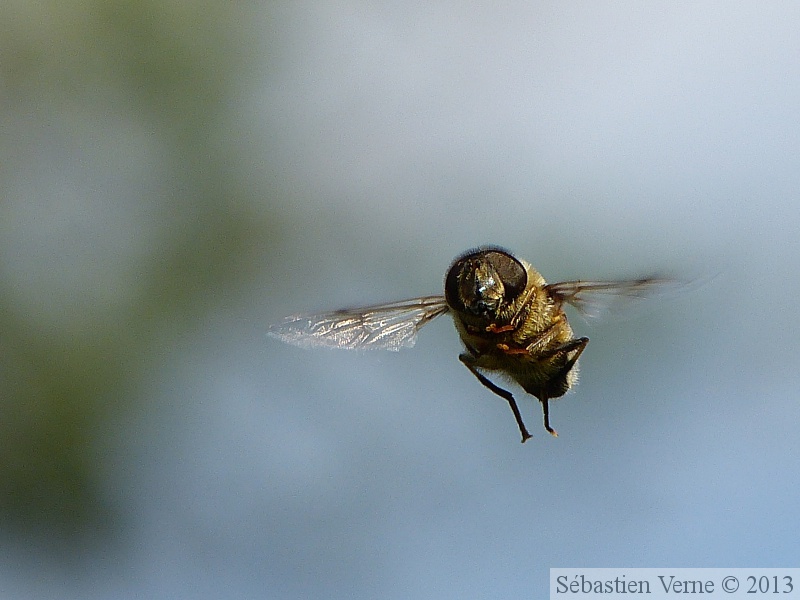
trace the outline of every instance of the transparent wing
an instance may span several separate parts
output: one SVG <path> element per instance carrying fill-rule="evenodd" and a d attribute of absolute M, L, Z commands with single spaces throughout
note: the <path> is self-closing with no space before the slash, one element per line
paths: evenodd
<path fill-rule="evenodd" d="M 599 281 L 572 281 L 556 283 L 546 286 L 554 300 L 559 303 L 567 303 L 573 306 L 582 314 L 589 317 L 599 317 L 628 310 L 633 305 L 642 300 L 676 290 L 683 286 L 682 282 L 672 279 L 656 277 L 649 277 L 635 280 L 603 282 Z"/>
<path fill-rule="evenodd" d="M 366 307 L 340 310 L 313 315 L 294 315 L 269 328 L 268 335 L 299 347 L 323 347 L 349 349 L 383 349 L 396 351 L 414 345 L 418 330 L 433 319 L 449 310 L 443 296 L 431 296 Z"/>

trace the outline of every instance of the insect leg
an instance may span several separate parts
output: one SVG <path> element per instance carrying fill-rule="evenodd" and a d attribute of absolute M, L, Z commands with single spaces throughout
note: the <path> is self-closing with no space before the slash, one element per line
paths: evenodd
<path fill-rule="evenodd" d="M 572 368 L 587 344 L 590 338 L 582 337 L 581 338 L 573 339 L 548 350 L 537 357 L 540 359 L 546 359 L 563 352 L 569 352 L 577 350 L 576 354 L 566 362 L 563 368 L 552 378 L 554 379 L 563 376 Z"/>
<path fill-rule="evenodd" d="M 555 437 L 559 437 L 557 431 L 553 429 L 550 425 L 549 420 L 549 408 L 548 397 L 543 393 L 540 401 L 542 405 L 543 413 L 543 421 L 545 429 L 552 435 Z"/>
<path fill-rule="evenodd" d="M 575 352 L 574 356 L 569 359 L 549 381 L 551 382 L 559 382 L 563 380 L 574 366 L 583 351 L 588 343 L 589 339 L 584 337 L 568 341 L 546 352 L 542 357 L 546 359 L 562 352 Z M 553 436 L 558 437 L 557 432 L 549 425 L 549 398 L 547 386 L 543 386 L 544 389 L 540 390 L 536 394 L 542 404 L 544 428 Z M 560 394 L 556 391 L 556 395 L 560 395 L 565 392 L 561 391 Z"/>
<path fill-rule="evenodd" d="M 460 361 L 470 370 L 483 385 L 508 402 L 514 415 L 521 434 L 523 443 L 532 436 L 527 430 L 523 421 L 517 404 L 511 392 L 499 387 L 478 371 L 474 364 L 475 359 L 471 354 L 463 353 L 459 357 Z"/>
<path fill-rule="evenodd" d="M 555 328 L 556 322 L 541 332 L 525 347 L 511 347 L 507 344 L 503 343 L 498 343 L 497 348 L 503 352 L 510 355 L 532 355 L 535 347 L 546 342 L 551 335 Z M 499 327 L 493 325 L 485 329 L 492 333 L 502 333 L 507 330 L 507 326 Z M 550 352 L 543 355 L 547 357 L 551 356 Z M 558 351 L 562 351 L 560 348 Z"/>

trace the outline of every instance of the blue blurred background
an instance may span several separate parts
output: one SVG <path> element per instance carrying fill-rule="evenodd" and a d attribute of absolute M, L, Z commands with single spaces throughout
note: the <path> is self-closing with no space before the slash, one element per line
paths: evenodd
<path fill-rule="evenodd" d="M 798 503 L 798 226 L 800 222 L 800 5 L 792 2 L 435 3 L 82 1 L 34 3 L 12 0 L 0 6 L 0 595 L 10 598 L 544 598 L 550 567 L 798 566 Z M 425 328 L 415 349 L 394 354 L 303 351 L 264 337 L 267 326 L 287 314 L 439 293 L 448 263 L 463 250 L 484 243 L 502 244 L 534 264 L 549 281 L 668 273 L 705 282 L 682 294 L 661 298 L 627 319 L 573 325 L 592 340 L 581 360 L 582 382 L 550 410 L 558 440 L 542 431 L 538 402 L 518 395 L 534 439 L 522 446 L 511 412 L 458 362 L 459 341 L 446 316 Z"/>

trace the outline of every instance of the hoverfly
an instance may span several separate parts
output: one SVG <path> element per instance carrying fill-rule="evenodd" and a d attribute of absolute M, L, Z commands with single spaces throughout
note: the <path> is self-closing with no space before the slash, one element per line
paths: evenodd
<path fill-rule="evenodd" d="M 577 382 L 578 360 L 589 341 L 587 337 L 575 337 L 563 309 L 565 303 L 588 315 L 593 315 L 616 300 L 644 298 L 672 281 L 656 277 L 622 281 L 570 281 L 550 284 L 527 262 L 498 247 L 486 246 L 469 251 L 455 259 L 445 276 L 443 296 L 430 296 L 377 305 L 310 315 L 290 316 L 269 329 L 269 335 L 300 347 L 326 347 L 348 349 L 379 349 L 396 350 L 413 346 L 419 329 L 440 315 L 450 312 L 465 349 L 458 358 L 484 386 L 507 401 L 513 413 L 524 443 L 530 436 L 513 395 L 488 379 L 484 372 L 506 375 L 541 402 L 544 428 L 554 436 L 558 435 L 549 423 L 549 401 L 565 394 Z"/>

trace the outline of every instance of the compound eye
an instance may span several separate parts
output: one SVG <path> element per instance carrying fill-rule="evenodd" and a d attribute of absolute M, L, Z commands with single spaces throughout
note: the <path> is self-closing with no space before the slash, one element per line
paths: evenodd
<path fill-rule="evenodd" d="M 525 289 L 527 285 L 527 274 L 523 265 L 509 253 L 501 250 L 493 250 L 486 252 L 486 258 L 494 268 L 502 282 L 505 289 L 504 297 L 507 303 L 516 299 Z"/>
<path fill-rule="evenodd" d="M 460 291 L 460 282 L 463 278 L 465 272 L 472 270 L 471 264 L 475 254 L 458 257 L 453 263 L 447 273 L 445 280 L 445 296 L 447 304 L 456 311 L 463 312 L 467 310 L 464 300 Z"/>

